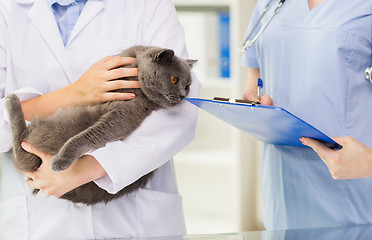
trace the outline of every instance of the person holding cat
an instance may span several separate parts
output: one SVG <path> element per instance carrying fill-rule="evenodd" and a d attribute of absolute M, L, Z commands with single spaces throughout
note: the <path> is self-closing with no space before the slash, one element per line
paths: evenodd
<path fill-rule="evenodd" d="M 242 64 L 250 68 L 244 98 L 257 101 L 257 80 L 260 76 L 264 80 L 263 89 L 266 95 L 262 96 L 260 103 L 282 107 L 308 122 L 329 136 L 351 136 L 368 147 L 372 147 L 371 129 L 372 115 L 367 113 L 372 110 L 372 101 L 368 101 L 372 95 L 372 88 L 365 78 L 364 70 L 371 65 L 372 5 L 370 1 L 358 0 L 354 1 L 342 0 L 338 1 L 326 0 L 301 0 L 297 1 L 285 1 L 256 42 L 244 53 Z M 338 227 L 372 223 L 371 192 L 367 190 L 372 188 L 372 179 L 334 180 L 326 165 L 313 149 L 305 147 L 295 147 L 264 144 L 261 168 L 261 178 L 264 214 L 264 222 L 266 229 L 276 229 L 330 227 Z M 258 2 L 247 33 L 251 31 L 270 0 L 262 0 Z M 279 1 L 272 1 L 268 11 L 252 35 L 252 39 L 271 15 Z"/>
<path fill-rule="evenodd" d="M 62 108 L 78 105 L 91 104 L 115 100 L 126 100 L 135 98 L 133 93 L 119 93 L 110 91 L 121 88 L 139 88 L 138 82 L 114 80 L 123 77 L 138 76 L 138 69 L 117 67 L 131 64 L 135 59 L 117 56 L 121 51 L 135 45 L 157 46 L 172 49 L 180 57 L 187 58 L 183 31 L 171 0 L 120 1 L 102 0 L 55 1 L 51 0 L 1 0 L 0 5 L 0 107 L 0 152 L 3 152 L 0 183 L 0 239 L 90 239 L 181 235 L 185 233 L 182 204 L 176 185 L 172 156 L 186 146 L 194 137 L 197 111 L 191 104 L 183 103 L 175 108 L 158 110 L 152 113 L 127 140 L 106 143 L 105 147 L 87 153 L 65 171 L 55 172 L 50 170 L 49 162 L 51 157 L 27 143 L 22 144 L 24 149 L 39 156 L 42 160 L 41 166 L 34 172 L 23 175 L 16 170 L 11 160 L 10 151 L 12 144 L 4 102 L 4 96 L 14 93 L 21 99 L 25 120 L 31 120 L 36 116 L 49 116 Z M 156 173 L 145 187 L 134 193 L 112 201 L 88 206 L 57 198 L 73 189 L 91 181 L 109 193 L 115 193 L 156 169 Z M 194 75 L 188 96 L 197 98 L 200 85 Z M 37 195 L 33 195 L 33 188 L 42 189 Z"/>

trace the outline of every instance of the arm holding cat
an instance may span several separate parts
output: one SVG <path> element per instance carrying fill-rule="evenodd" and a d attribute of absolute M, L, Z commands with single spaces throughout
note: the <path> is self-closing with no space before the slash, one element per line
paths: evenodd
<path fill-rule="evenodd" d="M 132 63 L 135 59 L 129 58 L 118 57 L 107 57 L 95 64 L 78 80 L 74 83 L 56 91 L 39 96 L 23 102 L 22 107 L 27 120 L 31 120 L 35 116 L 47 116 L 52 114 L 61 108 L 79 104 L 85 104 L 115 100 L 124 100 L 134 98 L 133 94 L 128 93 L 124 94 L 108 92 L 118 88 L 134 88 L 139 87 L 138 81 L 110 81 L 108 80 L 124 77 L 138 75 L 138 69 L 130 68 L 113 69 L 116 67 Z M 40 189 L 48 194 L 53 195 L 58 197 L 71 190 L 86 183 L 97 179 L 107 174 L 100 164 L 90 155 L 86 155 L 80 158 L 69 170 L 62 173 L 55 173 L 50 169 L 49 164 L 51 156 L 47 155 L 27 145 L 25 151 L 32 150 L 30 151 L 42 159 L 43 163 L 39 169 L 33 173 L 25 173 L 34 181 L 27 181 L 30 186 Z M 4 77 L 0 80 L 4 80 L 6 75 L 6 60 L 0 62 L 2 76 Z"/>
<path fill-rule="evenodd" d="M 60 108 L 78 104 L 83 104 L 120 99 L 124 100 L 134 98 L 130 93 L 113 93 L 108 91 L 120 88 L 134 88 L 139 87 L 138 82 L 134 81 L 110 81 L 108 80 L 127 76 L 138 76 L 138 69 L 128 68 L 114 69 L 118 66 L 132 63 L 134 58 L 107 57 L 96 63 L 88 70 L 74 83 L 51 93 L 43 94 L 30 87 L 21 89 L 14 91 L 20 98 L 23 101 L 22 106 L 26 119 L 31 120 L 35 115 L 44 116 L 52 114 Z M 42 167 L 38 169 L 35 181 L 27 183 L 33 186 L 38 186 L 49 194 L 59 196 L 83 184 L 104 176 L 106 173 L 102 167 L 93 157 L 88 155 L 81 157 L 71 169 L 62 173 L 56 173 L 51 171 L 44 162 L 50 161 L 50 157 L 32 148 L 26 144 L 25 150 L 29 150 L 43 159 Z M 7 59 L 6 24 L 2 15 L 0 14 L 0 107 L 0 128 L 2 133 L 0 140 L 0 152 L 8 152 L 12 146 L 12 139 L 6 117 L 6 111 L 4 105 L 4 99 L 5 95 L 10 93 L 5 90 L 15 88 L 7 84 Z M 68 184 L 61 179 L 70 179 Z M 95 85 L 91 83 L 94 81 Z"/>
<path fill-rule="evenodd" d="M 177 153 L 193 140 L 194 136 L 197 117 L 197 109 L 186 101 L 178 106 L 170 109 L 162 109 L 155 111 L 149 116 L 145 120 L 138 129 L 124 141 L 118 141 L 109 143 L 104 147 L 89 153 L 97 159 L 107 172 L 106 176 L 95 181 L 96 184 L 110 193 L 116 193 L 142 176 L 158 168 L 170 160 Z M 177 18 L 177 14 L 171 0 L 155 0 L 149 2 L 148 12 L 145 16 L 145 26 L 143 44 L 146 45 L 163 47 L 173 49 L 177 56 L 187 59 L 188 57 L 184 40 L 184 32 Z M 192 74 L 192 83 L 188 97 L 198 97 L 199 94 L 200 84 L 196 76 Z"/>
<path fill-rule="evenodd" d="M 134 88 L 139 87 L 138 81 L 111 81 L 109 80 L 125 77 L 138 75 L 138 69 L 134 68 L 117 68 L 120 66 L 131 64 L 135 59 L 116 56 L 114 57 L 107 57 L 98 62 L 85 72 L 79 80 L 65 87 L 55 91 L 29 100 L 22 103 L 23 111 L 27 120 L 31 120 L 35 116 L 47 116 L 55 113 L 58 109 L 80 104 L 87 104 L 115 100 L 125 100 L 134 98 L 134 94 L 128 93 L 116 93 L 108 91 L 120 88 Z M 69 191 L 86 183 L 97 179 L 106 175 L 106 172 L 93 156 L 89 155 L 84 155 L 72 166 L 66 171 L 59 173 L 53 172 L 50 168 L 49 162 L 52 156 L 41 152 L 26 143 L 25 151 L 30 151 L 42 159 L 42 164 L 37 171 L 25 175 L 32 179 L 26 183 L 35 188 L 40 189 L 47 194 L 59 197 Z"/>
<path fill-rule="evenodd" d="M 79 105 L 116 100 L 127 100 L 135 97 L 133 93 L 129 93 L 109 92 L 112 90 L 123 88 L 138 88 L 139 86 L 138 81 L 111 81 L 114 79 L 132 76 L 138 76 L 138 68 L 117 68 L 124 65 L 128 65 L 134 62 L 135 58 L 126 58 L 118 56 L 108 56 L 93 65 L 75 82 L 65 87 L 29 100 L 22 102 L 22 106 L 25 117 L 26 120 L 31 121 L 34 116 L 44 117 L 53 114 L 59 109 L 75 105 Z"/>
<path fill-rule="evenodd" d="M 60 197 L 71 190 L 99 178 L 103 177 L 106 173 L 104 169 L 100 165 L 92 155 L 86 155 L 82 157 L 68 168 L 68 169 L 62 172 L 54 172 L 50 167 L 50 161 L 53 156 L 42 152 L 36 149 L 29 144 L 23 142 L 22 146 L 25 150 L 38 156 L 42 159 L 42 165 L 34 172 L 24 174 L 28 177 L 27 184 L 35 189 L 41 189 L 45 194 Z"/>
<path fill-rule="evenodd" d="M 139 86 L 138 81 L 110 81 L 110 80 L 123 77 L 138 75 L 138 69 L 134 68 L 116 68 L 120 66 L 132 63 L 135 59 L 116 56 L 117 57 L 107 57 L 92 66 L 89 70 L 85 72 L 81 78 L 74 83 L 56 91 L 39 96 L 23 102 L 23 111 L 28 120 L 32 120 L 33 116 L 47 116 L 52 114 L 60 108 L 81 104 L 85 104 L 115 100 L 124 100 L 134 98 L 134 94 L 128 93 L 124 94 L 109 92 L 108 91 L 120 88 L 134 88 Z M 39 156 L 42 160 L 42 164 L 37 171 L 30 173 L 24 173 L 31 179 L 26 183 L 35 188 L 40 189 L 46 193 L 58 197 L 69 191 L 86 183 L 92 181 L 105 175 L 107 173 L 92 155 L 86 155 L 82 157 L 70 168 L 62 173 L 56 173 L 51 170 L 49 164 L 51 156 L 41 152 L 26 143 L 25 150 Z"/>
<path fill-rule="evenodd" d="M 111 79 L 138 75 L 138 69 L 134 68 L 125 68 L 115 69 L 116 67 L 129 64 L 133 62 L 134 58 L 125 58 L 118 56 L 113 57 L 109 56 L 94 64 L 75 82 L 65 87 L 49 93 L 43 94 L 31 87 L 24 88 L 13 91 L 18 95 L 22 102 L 22 106 L 26 120 L 31 121 L 34 116 L 47 116 L 55 113 L 58 109 L 79 104 L 85 104 L 115 100 L 127 100 L 135 97 L 130 93 L 115 93 L 109 91 L 120 88 L 138 88 L 140 84 L 136 81 L 110 81 Z M 6 152 L 10 150 L 12 146 L 11 136 L 6 117 L 7 114 L 4 107 L 4 99 L 5 95 L 11 92 L 4 92 L 7 84 L 6 78 L 7 76 L 7 45 L 5 35 L 5 30 L 6 23 L 0 24 L 0 110 L 0 127 L 2 134 L 0 138 L 0 152 Z M 0 15 L 0 21 L 3 20 Z"/>

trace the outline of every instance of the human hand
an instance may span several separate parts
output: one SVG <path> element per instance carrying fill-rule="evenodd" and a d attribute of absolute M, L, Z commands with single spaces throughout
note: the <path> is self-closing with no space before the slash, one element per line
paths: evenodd
<path fill-rule="evenodd" d="M 361 178 L 372 177 L 372 149 L 361 143 L 352 137 L 336 137 L 332 139 L 344 147 L 339 150 L 333 150 L 329 148 L 322 143 L 316 140 L 310 138 L 302 137 L 300 139 L 304 145 L 311 147 L 317 153 L 327 166 L 331 174 L 334 179 L 354 179 Z"/>
<path fill-rule="evenodd" d="M 39 156 L 42 160 L 42 164 L 36 171 L 24 173 L 28 178 L 27 184 L 35 189 L 39 189 L 48 195 L 59 197 L 63 196 L 66 193 L 84 184 L 97 179 L 106 175 L 106 172 L 93 156 L 89 155 L 84 155 L 67 169 L 61 172 L 54 172 L 50 166 L 50 161 L 53 156 L 42 152 L 36 149 L 28 143 L 22 142 L 22 148 L 26 151 Z"/>
<path fill-rule="evenodd" d="M 243 98 L 243 99 L 251 101 L 258 101 L 263 105 L 268 105 L 273 106 L 273 101 L 269 95 L 263 95 L 260 100 L 256 92 L 252 91 L 247 89 L 244 93 Z"/>
<path fill-rule="evenodd" d="M 72 83 L 69 87 L 78 99 L 78 104 L 87 104 L 118 100 L 128 100 L 135 97 L 134 93 L 130 93 L 110 92 L 113 90 L 124 88 L 139 88 L 140 86 L 139 81 L 134 81 L 114 80 L 120 78 L 138 76 L 138 68 L 120 68 L 122 66 L 131 64 L 135 62 L 135 58 L 116 56 L 109 56 L 104 58 L 90 67 L 76 82 Z"/>

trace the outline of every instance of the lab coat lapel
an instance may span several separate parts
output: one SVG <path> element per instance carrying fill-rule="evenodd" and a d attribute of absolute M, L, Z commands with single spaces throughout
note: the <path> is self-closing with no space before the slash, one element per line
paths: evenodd
<path fill-rule="evenodd" d="M 46 0 L 36 0 L 34 5 L 31 9 L 29 13 L 29 17 L 31 21 L 35 26 L 50 49 L 58 60 L 62 67 L 70 82 L 73 82 L 72 74 L 67 56 L 65 50 L 55 18 Z"/>
<path fill-rule="evenodd" d="M 85 6 L 84 7 L 82 12 L 78 19 L 78 20 L 72 32 L 70 37 L 69 42 L 73 41 L 73 40 L 84 28 L 102 9 L 103 11 L 104 3 L 100 0 L 88 0 Z"/>

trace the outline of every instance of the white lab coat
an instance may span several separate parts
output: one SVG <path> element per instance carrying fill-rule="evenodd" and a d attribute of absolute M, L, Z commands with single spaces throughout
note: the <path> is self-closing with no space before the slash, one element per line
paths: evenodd
<path fill-rule="evenodd" d="M 32 189 L 25 184 L 25 177 L 16 171 L 7 153 L 3 155 L 0 189 L 0 239 L 80 239 L 159 236 L 185 234 L 185 228 L 181 200 L 176 185 L 172 157 L 193 139 L 196 119 L 196 109 L 188 103 L 184 103 L 179 107 L 168 110 L 159 110 L 150 115 L 135 133 L 126 140 L 111 143 L 92 153 L 109 174 L 95 183 L 113 194 L 152 170 L 159 168 L 155 176 L 145 189 L 107 204 L 100 204 L 93 206 L 83 206 L 40 193 L 36 196 L 31 194 Z M 137 44 L 162 46 L 174 49 L 178 56 L 187 57 L 184 40 L 184 35 L 171 0 L 88 0 L 72 33 L 68 45 L 64 47 L 53 15 L 46 0 L 0 0 L 0 98 L 12 92 L 17 93 L 21 100 L 26 100 L 55 90 L 74 82 L 94 63 L 106 56 L 120 53 L 124 49 Z M 11 149 L 11 139 L 2 98 L 0 104 L 0 152 L 6 152 Z M 198 95 L 200 85 L 195 76 L 190 94 L 193 98 Z"/>

